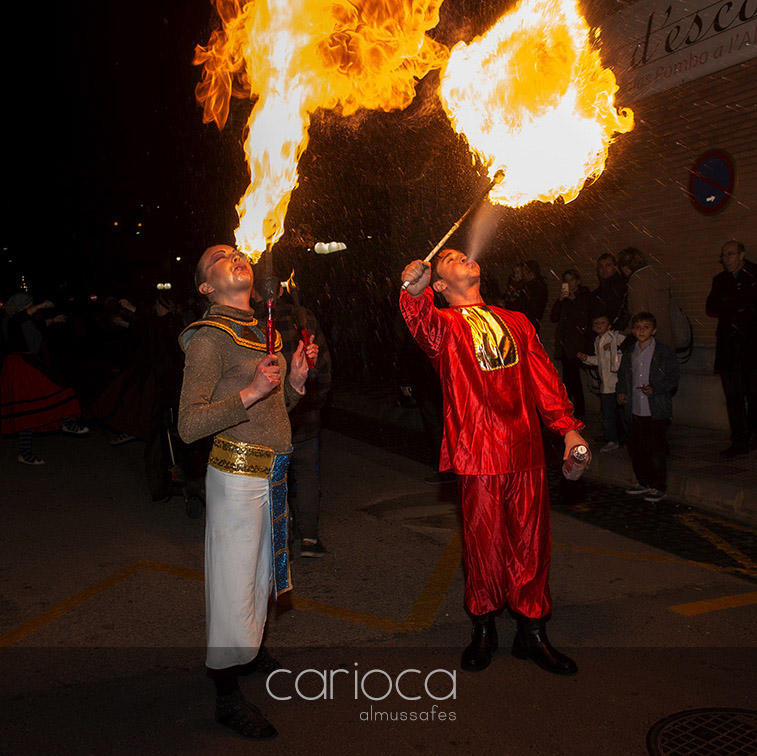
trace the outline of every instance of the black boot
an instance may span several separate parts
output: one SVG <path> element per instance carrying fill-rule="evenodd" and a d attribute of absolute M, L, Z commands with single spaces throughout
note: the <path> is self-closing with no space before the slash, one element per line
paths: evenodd
<path fill-rule="evenodd" d="M 480 671 L 489 666 L 493 652 L 498 649 L 498 641 L 494 613 L 490 613 L 473 617 L 474 627 L 472 634 L 472 641 L 464 651 L 461 660 L 461 665 L 464 670 L 471 671 Z"/>
<path fill-rule="evenodd" d="M 558 651 L 550 644 L 546 632 L 546 621 L 542 619 L 532 619 L 524 617 L 517 617 L 517 629 L 512 648 L 512 655 L 520 659 L 531 659 L 544 669 L 551 672 L 564 675 L 575 674 L 578 670 L 575 661 Z"/>

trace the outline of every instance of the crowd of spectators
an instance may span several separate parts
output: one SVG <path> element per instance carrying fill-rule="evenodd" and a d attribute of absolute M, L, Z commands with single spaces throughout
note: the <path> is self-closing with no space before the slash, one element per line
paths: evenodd
<path fill-rule="evenodd" d="M 0 310 L 3 323 L 2 356 L 27 352 L 24 358 L 61 387 L 70 389 L 83 411 L 79 429 L 97 421 L 111 429 L 113 446 L 139 439 L 147 443 L 147 473 L 153 498 L 163 498 L 171 484 L 165 436 L 174 423 L 184 359 L 176 339 L 183 328 L 202 314 L 204 304 L 191 295 L 182 301 L 165 293 L 154 296 L 110 296 L 101 301 L 65 299 L 35 305 L 27 293 L 19 293 Z M 605 451 L 612 451 L 625 442 L 629 430 L 614 402 L 613 379 L 620 367 L 620 354 L 634 350 L 633 317 L 643 312 L 655 318 L 654 340 L 675 351 L 679 346 L 672 328 L 671 276 L 636 248 L 625 248 L 616 256 L 606 252 L 596 258 L 596 280 L 585 285 L 577 267 L 562 271 L 560 293 L 548 312 L 551 323 L 555 323 L 553 353 L 578 417 L 586 413 L 584 386 L 592 386 L 602 399 Z M 358 385 L 368 377 L 399 385 L 404 399 L 420 407 L 431 449 L 438 449 L 440 432 L 440 397 L 435 377 L 426 359 L 408 339 L 397 310 L 397 284 L 390 276 L 366 273 L 342 287 L 329 278 L 311 287 L 307 300 L 332 363 L 335 381 Z M 720 259 L 725 271 L 715 278 L 707 304 L 708 314 L 718 318 L 716 369 L 722 376 L 732 434 L 728 455 L 747 452 L 755 434 L 756 383 L 753 350 L 757 333 L 755 265 L 746 259 L 743 243 L 726 242 Z M 481 288 L 488 301 L 525 314 L 539 333 L 548 304 L 548 286 L 537 262 L 526 259 L 515 264 L 503 288 L 485 274 Z M 21 320 L 33 344 L 18 346 Z M 25 430 L 5 422 L 3 432 L 18 433 Z M 64 419 L 71 429 L 77 413 L 72 411 Z M 429 482 L 443 482 L 444 477 L 434 474 Z M 33 460 L 29 447 L 18 452 Z M 282 301 L 291 306 L 291 298 L 284 292 Z M 612 350 L 612 363 L 602 351 Z"/>

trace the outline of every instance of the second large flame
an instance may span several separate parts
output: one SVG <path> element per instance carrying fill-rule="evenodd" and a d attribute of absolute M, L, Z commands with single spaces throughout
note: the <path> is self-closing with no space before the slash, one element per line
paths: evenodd
<path fill-rule="evenodd" d="M 585 183 L 603 172 L 612 135 L 629 131 L 634 127 L 631 110 L 616 110 L 613 100 L 617 87 L 613 72 L 603 67 L 597 47 L 592 40 L 590 30 L 574 0 L 525 0 L 511 12 L 501 17 L 486 33 L 469 44 L 459 43 L 454 47 L 442 76 L 441 93 L 442 104 L 456 131 L 465 137 L 472 151 L 493 177 L 497 170 L 506 168 L 506 177 L 490 194 L 491 201 L 517 208 L 535 200 L 568 202 L 576 197 Z"/>

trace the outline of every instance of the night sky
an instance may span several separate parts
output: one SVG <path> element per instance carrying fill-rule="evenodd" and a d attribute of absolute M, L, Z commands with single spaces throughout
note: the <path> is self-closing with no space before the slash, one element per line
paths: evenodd
<path fill-rule="evenodd" d="M 13 115 L 6 143 L 11 190 L 0 264 L 1 296 L 6 296 L 18 286 L 22 271 L 35 298 L 61 296 L 65 293 L 130 295 L 153 289 L 156 281 L 171 280 L 180 291 L 189 285 L 190 272 L 203 247 L 215 242 L 232 241 L 236 220 L 234 206 L 248 183 L 240 141 L 251 104 L 235 99 L 225 130 L 204 123 L 193 93 L 201 71 L 191 63 L 196 44 L 205 42 L 218 21 L 208 0 L 157 0 L 118 4 L 81 0 L 57 5 L 52 23 L 34 37 L 37 44 L 9 55 L 17 75 L 7 78 Z M 296 265 L 317 274 L 317 266 L 336 262 L 315 261 L 307 246 L 315 241 L 345 240 L 356 254 L 338 263 L 355 269 L 376 261 L 377 269 L 393 274 L 410 255 L 408 250 L 387 249 L 389 226 L 399 227 L 408 245 L 425 253 L 463 210 L 482 180 L 463 145 L 453 133 L 434 96 L 439 77 L 433 72 L 420 84 L 415 102 L 403 113 L 360 114 L 347 120 L 330 111 L 314 114 L 310 144 L 300 163 L 300 186 L 293 195 L 285 234 L 275 251 L 283 269 Z M 479 34 L 508 6 L 508 1 L 446 0 L 434 37 L 447 44 Z M 429 215 L 424 224 L 401 217 L 409 192 L 422 192 L 428 199 Z M 17 35 L 12 49 L 25 41 Z"/>

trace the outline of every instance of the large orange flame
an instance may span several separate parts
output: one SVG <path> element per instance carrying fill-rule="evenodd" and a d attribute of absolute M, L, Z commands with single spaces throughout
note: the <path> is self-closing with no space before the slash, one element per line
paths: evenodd
<path fill-rule="evenodd" d="M 574 0 L 523 0 L 513 11 L 503 15 L 486 33 L 468 45 L 459 42 L 452 50 L 441 81 L 442 104 L 456 131 L 465 137 L 475 157 L 485 165 L 491 178 L 500 169 L 506 169 L 505 179 L 488 195 L 492 201 L 515 208 L 535 200 L 553 201 L 560 197 L 567 203 L 576 197 L 586 182 L 602 174 L 613 134 L 628 132 L 634 127 L 631 110 L 616 110 L 613 103 L 617 86 L 613 72 L 603 67 L 588 26 Z"/>
<path fill-rule="evenodd" d="M 244 145 L 252 182 L 237 206 L 239 221 L 236 237 L 238 247 L 256 262 L 262 252 L 283 235 L 285 218 L 291 194 L 298 182 L 297 164 L 307 146 L 310 115 L 318 108 L 341 108 L 342 115 L 350 115 L 360 108 L 390 110 L 406 108 L 413 100 L 417 80 L 446 60 L 446 48 L 425 35 L 438 23 L 440 0 L 214 0 L 223 27 L 211 35 L 208 45 L 196 49 L 195 63 L 204 66 L 203 77 L 195 92 L 204 109 L 204 120 L 222 127 L 228 117 L 230 97 L 248 97 L 254 101 Z"/>

